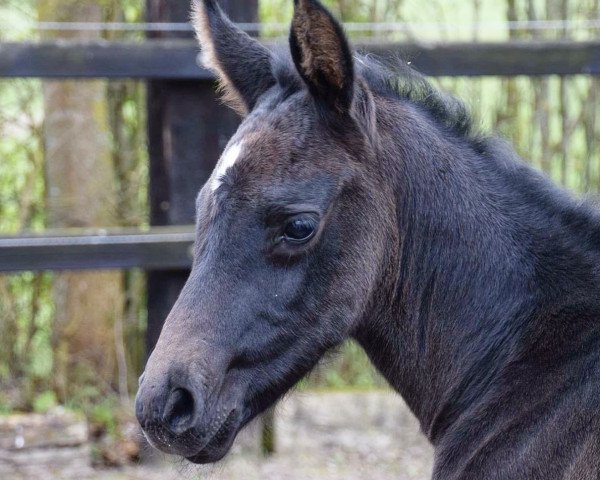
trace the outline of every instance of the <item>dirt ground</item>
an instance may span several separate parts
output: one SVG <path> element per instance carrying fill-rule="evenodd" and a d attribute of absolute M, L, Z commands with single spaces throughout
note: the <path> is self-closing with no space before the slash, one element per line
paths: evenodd
<path fill-rule="evenodd" d="M 340 452 L 325 456 L 301 454 L 297 456 L 287 455 L 276 455 L 266 460 L 259 461 L 254 458 L 237 457 L 220 465 L 211 467 L 196 467 L 173 461 L 154 465 L 109 472 L 98 472 L 92 480 L 243 480 L 412 480 L 428 480 L 431 474 L 430 469 L 424 466 L 421 457 L 425 452 L 413 451 L 415 458 L 394 459 L 364 458 L 360 456 L 348 455 Z"/>
<path fill-rule="evenodd" d="M 265 459 L 257 454 L 256 433 L 248 432 L 239 440 L 237 451 L 218 466 L 197 467 L 153 453 L 153 464 L 116 472 L 98 472 L 92 480 L 304 480 L 427 480 L 431 477 L 432 449 L 420 432 L 417 422 L 397 395 L 389 392 L 354 393 L 296 394 L 287 399 L 278 409 L 276 418 L 277 454 Z"/>
<path fill-rule="evenodd" d="M 275 440 L 276 454 L 266 458 L 260 454 L 260 424 L 255 423 L 241 433 L 226 460 L 216 466 L 200 467 L 160 454 L 148 447 L 143 450 L 143 461 L 137 466 L 108 470 L 94 470 L 90 464 L 90 446 L 72 450 L 58 449 L 50 452 L 38 451 L 23 452 L 12 460 L 18 460 L 22 468 L 9 468 L 11 480 L 265 480 L 427 480 L 431 477 L 432 449 L 420 432 L 416 420 L 396 393 L 384 392 L 344 393 L 311 393 L 290 395 L 277 409 L 275 428 Z"/>

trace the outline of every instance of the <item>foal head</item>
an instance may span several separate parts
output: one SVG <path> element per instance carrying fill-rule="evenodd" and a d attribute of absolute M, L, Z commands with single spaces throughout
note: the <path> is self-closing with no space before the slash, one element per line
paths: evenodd
<path fill-rule="evenodd" d="M 214 0 L 204 0 L 195 5 L 195 22 L 206 66 L 217 74 L 227 102 L 245 117 L 197 200 L 197 232 L 192 273 L 165 324 L 160 338 L 147 364 L 136 402 L 137 416 L 149 440 L 160 450 L 184 456 L 196 463 L 214 462 L 225 456 L 240 428 L 274 403 L 315 365 L 324 352 L 346 339 L 359 324 L 376 294 L 385 266 L 386 236 L 392 235 L 393 202 L 385 179 L 376 167 L 377 138 L 374 99 L 355 70 L 352 52 L 340 26 L 317 0 L 296 0 L 290 39 L 291 55 L 279 57 L 238 29 L 227 19 Z"/>

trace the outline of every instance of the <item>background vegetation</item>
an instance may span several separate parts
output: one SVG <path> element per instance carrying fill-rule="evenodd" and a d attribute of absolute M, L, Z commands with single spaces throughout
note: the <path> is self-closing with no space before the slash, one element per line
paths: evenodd
<path fill-rule="evenodd" d="M 148 222 L 147 187 L 148 170 L 145 135 L 145 85 L 135 82 L 101 82 L 57 83 L 28 80 L 0 81 L 0 234 L 16 234 L 58 227 L 95 228 L 113 226 L 146 227 Z M 30 273 L 0 277 L 0 411 L 44 411 L 59 403 L 83 410 L 99 422 L 115 404 L 128 403 L 143 361 L 143 336 L 145 328 L 144 276 L 140 271 L 58 275 Z M 579 192 L 596 193 L 600 184 L 600 158 L 598 148 L 598 80 L 587 77 L 536 78 L 438 79 L 437 84 L 465 99 L 484 132 L 493 130 L 508 138 L 522 156 L 559 182 Z M 385 40 L 483 41 L 517 39 L 531 40 L 571 38 L 581 40 L 597 37 L 597 30 L 576 28 L 508 29 L 508 21 L 569 19 L 575 21 L 600 18 L 600 0 L 338 0 L 325 1 L 346 22 L 406 22 L 407 28 L 385 33 Z M 96 35 L 105 38 L 143 39 L 142 34 L 39 32 L 30 27 L 36 20 L 137 21 L 143 20 L 143 0 L 0 0 L 0 40 L 34 40 L 50 36 Z M 304 385 L 323 388 L 384 386 L 356 345 L 350 344 L 328 359 Z M 291 16 L 291 0 L 261 0 L 261 18 L 266 24 L 287 23 Z M 61 172 L 79 172 L 87 190 L 103 193 L 86 197 L 61 176 Z M 82 124 L 63 122 L 65 116 L 92 126 L 90 135 L 73 135 Z M 278 29 L 265 26 L 263 36 L 278 35 Z M 379 32 L 367 31 L 352 36 L 377 36 Z M 91 156 L 95 159 L 90 167 L 82 160 Z M 92 305 L 109 305 L 111 309 L 93 308 Z"/>

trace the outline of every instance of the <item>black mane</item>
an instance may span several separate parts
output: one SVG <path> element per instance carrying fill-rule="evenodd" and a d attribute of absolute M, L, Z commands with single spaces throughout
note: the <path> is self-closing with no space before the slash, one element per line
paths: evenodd
<path fill-rule="evenodd" d="M 356 67 L 359 74 L 367 83 L 373 92 L 379 95 L 407 101 L 425 111 L 445 128 L 462 137 L 470 137 L 474 134 L 472 118 L 464 103 L 457 98 L 435 87 L 420 73 L 401 60 L 383 63 L 369 55 L 355 55 Z"/>
<path fill-rule="evenodd" d="M 459 137 L 479 141 L 473 127 L 473 119 L 464 103 L 457 98 L 433 86 L 427 78 L 402 60 L 384 62 L 370 55 L 356 53 L 355 58 L 355 66 L 358 77 L 362 79 L 376 95 L 408 102 L 426 113 L 443 128 Z M 294 93 L 303 88 L 303 84 L 287 52 L 282 49 L 274 53 L 273 72 L 279 86 L 289 94 Z"/>

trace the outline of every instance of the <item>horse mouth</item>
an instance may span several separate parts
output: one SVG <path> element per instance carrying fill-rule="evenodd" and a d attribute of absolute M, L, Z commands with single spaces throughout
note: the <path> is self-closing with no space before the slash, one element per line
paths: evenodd
<path fill-rule="evenodd" d="M 222 459 L 229 451 L 234 441 L 239 430 L 239 421 L 236 409 L 233 409 L 221 424 L 215 431 L 206 444 L 198 453 L 192 456 L 186 457 L 189 462 L 196 464 L 201 464 L 214 463 Z"/>

